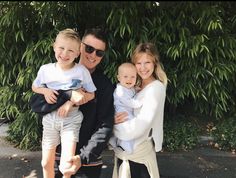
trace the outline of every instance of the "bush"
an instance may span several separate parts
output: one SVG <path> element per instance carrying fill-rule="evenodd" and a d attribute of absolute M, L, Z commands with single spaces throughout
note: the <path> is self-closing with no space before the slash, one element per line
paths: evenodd
<path fill-rule="evenodd" d="M 210 131 L 210 135 L 214 138 L 213 145 L 216 148 L 222 150 L 230 151 L 235 152 L 236 146 L 236 116 L 229 118 L 218 123 L 214 126 L 212 127 Z"/>
<path fill-rule="evenodd" d="M 51 44 L 58 31 L 67 28 L 76 28 L 82 36 L 85 28 L 98 25 L 106 27 L 110 32 L 108 36 L 109 46 L 101 66 L 106 74 L 114 81 L 116 80 L 116 71 L 119 64 L 130 60 L 130 56 L 137 43 L 147 41 L 155 43 L 160 53 L 161 59 L 169 80 L 168 84 L 165 110 L 173 116 L 184 113 L 180 110 L 188 106 L 194 113 L 205 114 L 219 120 L 224 116 L 236 113 L 235 105 L 236 97 L 235 92 L 236 80 L 236 23 L 235 12 L 236 4 L 232 2 L 164 2 L 160 2 L 158 6 L 154 1 L 141 2 L 91 2 L 85 1 L 81 2 L 69 1 L 48 2 L 30 1 L 0 1 L 0 8 L 0 93 L 0 116 L 14 121 L 10 133 L 13 140 L 23 147 L 29 147 L 28 141 L 34 143 L 39 141 L 36 135 L 40 134 L 36 128 L 37 124 L 31 125 L 37 118 L 29 112 L 28 100 L 32 94 L 31 85 L 41 64 L 55 61 Z M 17 129 L 18 136 L 14 134 L 14 129 Z M 183 127 L 189 127 L 185 123 Z M 23 121 L 27 117 L 31 118 Z"/>
<path fill-rule="evenodd" d="M 165 122 L 164 125 L 164 141 L 163 146 L 167 151 L 184 150 L 186 151 L 187 150 L 193 149 L 197 144 L 199 140 L 199 138 L 200 128 L 196 127 L 196 125 L 189 121 L 181 120 L 178 119 L 174 120 L 173 122 L 173 120 Z"/>
<path fill-rule="evenodd" d="M 19 117 L 19 119 L 15 120 L 9 127 L 8 133 L 7 140 L 12 142 L 13 143 L 19 148 L 25 150 L 29 150 L 33 151 L 40 150 L 41 148 L 42 128 L 42 123 L 41 125 L 42 120 L 39 116 L 34 113 L 30 112 L 24 112 L 26 113 L 22 113 Z"/>

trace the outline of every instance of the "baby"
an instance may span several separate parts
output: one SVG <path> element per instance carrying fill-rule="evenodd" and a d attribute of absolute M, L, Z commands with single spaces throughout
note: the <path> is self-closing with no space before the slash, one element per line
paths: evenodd
<path fill-rule="evenodd" d="M 128 114 L 128 120 L 133 118 L 133 110 L 142 106 L 142 104 L 134 98 L 134 97 L 136 93 L 135 86 L 137 78 L 137 74 L 136 67 L 131 63 L 124 63 L 119 66 L 117 78 L 119 82 L 117 85 L 115 90 L 113 94 L 114 98 L 114 102 L 115 110 L 116 113 L 121 112 L 127 112 Z M 129 153 L 132 153 L 133 149 L 133 141 L 131 140 L 127 141 L 121 140 L 113 136 L 110 140 L 110 144 L 114 147 L 121 147 L 121 148 Z M 116 127 L 116 126 L 117 125 L 113 126 Z"/>

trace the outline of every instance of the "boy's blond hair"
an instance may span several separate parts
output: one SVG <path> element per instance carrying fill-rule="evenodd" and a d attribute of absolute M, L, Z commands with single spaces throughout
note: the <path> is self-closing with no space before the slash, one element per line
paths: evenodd
<path fill-rule="evenodd" d="M 68 28 L 66 29 L 65 29 L 59 32 L 57 36 L 55 41 L 56 41 L 58 37 L 62 35 L 63 36 L 67 38 L 69 38 L 75 40 L 80 44 L 81 44 L 81 39 L 79 35 L 79 33 L 72 29 Z"/>

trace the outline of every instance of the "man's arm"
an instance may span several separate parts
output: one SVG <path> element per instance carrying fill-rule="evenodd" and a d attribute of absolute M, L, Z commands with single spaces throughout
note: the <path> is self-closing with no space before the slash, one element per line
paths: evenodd
<path fill-rule="evenodd" d="M 77 89 L 79 90 L 74 90 L 65 92 L 65 94 L 74 104 L 78 106 L 79 105 L 85 104 L 86 103 L 91 100 L 95 98 L 95 93 L 93 92 L 87 92 L 83 89 Z"/>
<path fill-rule="evenodd" d="M 80 150 L 80 157 L 82 164 L 87 165 L 85 164 L 90 164 L 94 162 L 96 162 L 97 158 L 101 155 L 102 151 L 107 147 L 107 144 L 111 136 L 114 123 L 114 112 L 113 97 L 113 93 L 114 89 L 111 83 L 109 81 L 109 84 L 101 90 L 99 92 L 101 93 L 97 93 L 97 113 L 96 111 L 97 117 L 96 115 L 97 123 L 96 130 L 92 135 L 87 145 L 84 145 Z"/>

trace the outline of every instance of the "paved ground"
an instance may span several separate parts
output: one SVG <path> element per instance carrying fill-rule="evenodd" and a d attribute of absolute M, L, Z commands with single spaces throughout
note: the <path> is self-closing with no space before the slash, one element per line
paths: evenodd
<path fill-rule="evenodd" d="M 203 147 L 187 152 L 177 152 L 173 153 L 167 152 L 158 153 L 157 156 L 161 177 L 162 178 L 236 178 L 236 156 L 228 152 L 225 152 L 205 147 Z M 42 172 L 40 164 L 41 156 L 41 151 L 33 152 L 23 151 L 15 148 L 4 140 L 6 128 L 3 124 L 0 128 L 0 178 L 42 178 Z M 106 150 L 103 154 L 104 165 L 101 178 L 111 178 L 113 165 L 113 151 Z"/>

